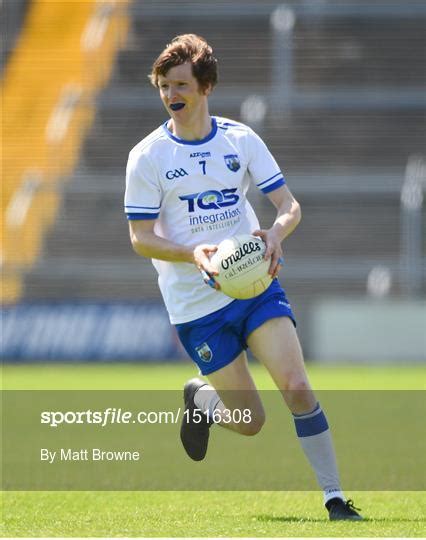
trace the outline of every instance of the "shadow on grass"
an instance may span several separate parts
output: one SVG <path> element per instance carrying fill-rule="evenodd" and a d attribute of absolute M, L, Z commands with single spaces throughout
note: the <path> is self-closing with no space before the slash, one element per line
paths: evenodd
<path fill-rule="evenodd" d="M 320 518 L 306 518 L 298 516 L 280 516 L 264 515 L 253 516 L 257 521 L 264 522 L 278 522 L 285 523 L 298 522 L 319 523 L 330 522 L 328 517 Z M 426 518 L 380 518 L 368 517 L 358 522 L 356 521 L 348 520 L 349 523 L 388 523 L 421 523 L 426 522 Z M 340 522 L 332 522 L 336 524 Z"/>
<path fill-rule="evenodd" d="M 279 522 L 283 523 L 296 522 L 302 523 L 303 522 L 319 523 L 328 521 L 328 518 L 319 519 L 315 518 L 305 518 L 298 516 L 279 516 L 261 515 L 257 515 L 259 516 L 254 516 L 257 521 L 264 522 Z"/>
<path fill-rule="evenodd" d="M 385 522 L 394 523 L 426 523 L 426 518 L 376 518 L 373 517 L 369 518 L 364 518 L 363 522 L 378 523 L 387 523 Z"/>

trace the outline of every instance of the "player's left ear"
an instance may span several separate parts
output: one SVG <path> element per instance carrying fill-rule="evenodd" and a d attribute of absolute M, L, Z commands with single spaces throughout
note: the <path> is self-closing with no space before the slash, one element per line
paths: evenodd
<path fill-rule="evenodd" d="M 213 88 L 211 84 L 210 83 L 207 87 L 201 88 L 201 93 L 206 96 L 209 96 L 211 93 Z"/>

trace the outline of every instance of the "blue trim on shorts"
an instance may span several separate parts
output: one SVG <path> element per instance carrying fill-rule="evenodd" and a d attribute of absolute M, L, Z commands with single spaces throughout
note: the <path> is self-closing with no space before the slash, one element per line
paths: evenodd
<path fill-rule="evenodd" d="M 242 351 L 248 348 L 247 339 L 251 333 L 269 319 L 280 317 L 288 317 L 296 324 L 292 309 L 278 280 L 274 279 L 266 291 L 254 298 L 246 300 L 235 300 L 219 310 L 198 319 L 189 322 L 176 325 L 176 329 L 182 344 L 190 357 L 197 365 L 203 375 L 207 375 L 220 369 L 231 363 Z"/>

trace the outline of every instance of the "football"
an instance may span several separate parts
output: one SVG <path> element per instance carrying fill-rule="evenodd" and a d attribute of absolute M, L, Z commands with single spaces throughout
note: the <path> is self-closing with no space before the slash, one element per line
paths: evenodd
<path fill-rule="evenodd" d="M 223 293 L 235 299 L 247 299 L 255 297 L 259 295 L 267 289 L 271 283 L 272 279 L 268 272 L 270 264 L 270 260 L 266 261 L 263 257 L 265 252 L 266 246 L 262 239 L 258 237 L 250 235 L 238 235 L 224 240 L 219 244 L 217 252 L 212 257 L 211 261 L 218 273 L 214 278 L 219 284 Z"/>

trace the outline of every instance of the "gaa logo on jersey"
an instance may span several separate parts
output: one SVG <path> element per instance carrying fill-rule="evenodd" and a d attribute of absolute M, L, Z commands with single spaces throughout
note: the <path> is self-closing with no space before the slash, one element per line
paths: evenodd
<path fill-rule="evenodd" d="M 237 188 L 230 188 L 228 189 L 224 189 L 220 191 L 216 190 L 207 190 L 205 192 L 179 196 L 180 200 L 188 202 L 188 212 L 193 213 L 195 210 L 195 202 L 200 210 L 214 210 L 235 205 L 239 200 L 239 196 L 236 194 Z"/>
<path fill-rule="evenodd" d="M 171 170 L 167 171 L 165 177 L 170 180 L 172 179 L 176 179 L 185 176 L 189 175 L 188 174 L 185 169 L 181 168 L 173 170 Z"/>
<path fill-rule="evenodd" d="M 213 354 L 209 346 L 205 341 L 203 344 L 195 348 L 196 351 L 200 359 L 204 362 L 209 362 L 213 359 Z"/>
<path fill-rule="evenodd" d="M 229 170 L 233 172 L 237 172 L 240 168 L 241 167 L 238 155 L 230 154 L 229 155 L 225 155 L 224 158 L 226 164 Z"/>

